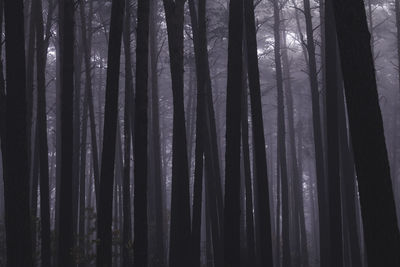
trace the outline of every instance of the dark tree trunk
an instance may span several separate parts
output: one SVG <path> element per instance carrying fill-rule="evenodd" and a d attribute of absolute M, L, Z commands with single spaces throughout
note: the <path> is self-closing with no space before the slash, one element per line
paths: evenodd
<path fill-rule="evenodd" d="M 154 253 L 155 253 L 154 263 L 158 266 L 162 267 L 166 265 L 164 240 L 164 218 L 163 197 L 164 193 L 163 188 L 163 178 L 161 156 L 160 133 L 159 105 L 158 70 L 158 58 L 157 35 L 157 31 L 158 19 L 157 15 L 158 9 L 158 0 L 154 0 L 150 2 L 150 18 L 149 39 L 151 78 L 151 112 L 152 116 L 151 125 L 152 151 L 154 183 L 155 220 L 155 234 L 156 240 L 154 241 L 156 246 Z"/>
<path fill-rule="evenodd" d="M 248 129 L 249 125 L 248 120 L 248 102 L 247 79 L 247 74 L 246 69 L 247 59 L 244 55 L 243 70 L 243 80 L 241 108 L 242 108 L 241 123 L 241 133 L 243 165 L 244 180 L 245 194 L 245 205 L 241 205 L 245 207 L 245 224 L 246 250 L 245 261 L 241 261 L 250 266 L 254 266 L 255 262 L 255 245 L 254 228 L 253 205 L 252 182 L 250 162 L 249 139 Z M 248 47 L 244 43 L 244 48 Z M 241 241 L 244 243 L 245 239 Z"/>
<path fill-rule="evenodd" d="M 103 144 L 101 166 L 101 172 L 98 202 L 98 212 L 97 217 L 98 229 L 97 236 L 99 240 L 97 247 L 97 267 L 112 266 L 112 233 L 111 229 L 112 223 L 112 206 L 115 156 L 118 113 L 118 96 L 119 80 L 120 60 L 122 33 L 124 6 L 125 2 L 122 0 L 112 0 L 111 16 L 110 33 L 108 50 L 107 73 L 104 124 L 108 127 L 104 127 Z"/>
<path fill-rule="evenodd" d="M 96 204 L 98 203 L 99 187 L 99 181 L 100 177 L 99 170 L 99 161 L 97 141 L 94 109 L 92 88 L 91 71 L 92 67 L 90 62 L 91 54 L 91 37 L 92 33 L 91 20 L 93 16 L 92 11 L 92 2 L 90 2 L 89 23 L 88 27 L 86 24 L 86 17 L 84 7 L 84 2 L 80 2 L 80 18 L 82 26 L 81 32 L 82 38 L 82 46 L 84 50 L 85 80 L 85 99 L 88 99 L 83 104 L 88 105 L 90 124 L 91 146 L 92 149 L 93 165 L 94 182 L 95 188 Z"/>
<path fill-rule="evenodd" d="M 236 267 L 240 266 L 240 169 L 240 144 L 241 108 L 242 74 L 242 55 L 243 21 L 243 0 L 231 0 L 229 6 L 229 31 L 228 54 L 228 72 L 227 89 L 226 112 L 226 149 L 225 160 L 226 164 L 225 179 L 224 236 L 224 266 L 228 267 Z"/>
<path fill-rule="evenodd" d="M 321 267 L 325 267 L 329 266 L 329 230 L 327 193 L 326 190 L 325 165 L 324 158 L 323 145 L 322 130 L 319 99 L 318 83 L 316 59 L 315 46 L 313 34 L 313 29 L 310 2 L 309 0 L 304 0 L 304 10 L 306 26 L 308 61 L 308 69 L 310 82 L 311 92 L 312 111 L 315 159 L 318 194 L 319 225 L 320 239 L 320 257 Z"/>
<path fill-rule="evenodd" d="M 281 39 L 280 32 L 280 26 L 279 5 L 277 1 L 273 1 L 274 9 L 274 49 L 276 73 L 277 91 L 277 95 L 278 115 L 277 117 L 278 131 L 277 135 L 279 170 L 282 186 L 282 241 L 283 267 L 291 267 L 291 256 L 289 234 L 289 190 L 287 169 L 286 152 L 285 129 L 284 101 L 283 86 L 283 80 L 281 60 L 280 43 Z"/>
<path fill-rule="evenodd" d="M 257 49 L 257 43 L 254 10 L 254 5 L 252 0 L 244 0 L 244 9 L 247 54 L 248 62 L 248 75 L 251 105 L 252 129 L 255 154 L 255 178 L 257 185 L 258 192 L 256 201 L 258 204 L 259 223 L 262 227 L 259 228 L 259 244 L 261 265 L 264 266 L 273 264 L 272 248 L 271 217 L 269 198 L 268 177 L 267 162 L 265 148 L 265 141 L 263 123 L 262 107 L 259 76 Z"/>
<path fill-rule="evenodd" d="M 136 78 L 135 111 L 134 132 L 135 130 L 134 149 L 135 159 L 134 168 L 134 241 L 133 247 L 134 253 L 134 265 L 143 267 L 147 266 L 147 201 L 147 128 L 148 120 L 147 116 L 148 88 L 148 58 L 149 36 L 149 11 L 150 5 L 148 0 L 140 0 L 138 2 L 137 19 L 137 36 L 136 59 Z"/>
<path fill-rule="evenodd" d="M 131 34 L 130 21 L 131 17 L 130 12 L 130 0 L 125 0 L 125 7 L 124 28 L 123 35 L 125 59 L 125 94 L 124 117 L 124 155 L 123 178 L 123 219 L 122 256 L 123 266 L 132 266 L 132 261 L 131 248 L 132 238 L 131 213 L 131 207 L 130 198 L 131 200 L 130 184 L 131 138 L 131 108 L 133 86 L 132 65 L 131 61 L 130 34 Z"/>
<path fill-rule="evenodd" d="M 400 264 L 400 257 L 398 252 L 400 248 L 400 238 L 398 228 L 387 154 L 382 120 L 378 97 L 374 65 L 366 17 L 363 1 L 357 0 L 346 1 L 340 0 L 333 3 L 341 62 L 345 88 L 351 137 L 352 142 L 359 189 L 368 262 L 368 266 L 396 266 Z"/>
<path fill-rule="evenodd" d="M 2 142 L 4 181 L 5 217 L 7 254 L 7 266 L 32 266 L 32 254 L 29 203 L 29 173 L 27 160 L 28 154 L 28 144 L 26 136 L 27 125 L 26 116 L 26 95 L 24 33 L 23 0 L 6 0 L 4 3 L 6 45 L 6 68 L 7 92 L 5 104 L 5 131 Z"/>
<path fill-rule="evenodd" d="M 184 14 L 184 0 L 163 0 L 167 24 L 171 74 L 172 80 L 173 102 L 173 132 L 172 165 L 172 189 L 171 200 L 170 253 L 169 261 L 171 266 L 182 267 L 190 265 L 190 210 L 189 187 L 188 167 L 185 123 L 183 89 L 184 85 L 183 80 L 183 36 Z"/>
<path fill-rule="evenodd" d="M 44 41 L 44 36 L 42 10 L 42 0 L 36 0 L 34 3 L 36 7 L 36 45 L 37 79 L 37 91 L 38 95 L 37 106 L 37 118 L 38 128 L 37 126 L 39 141 L 40 183 L 40 196 L 41 230 L 41 263 L 43 267 L 49 267 L 51 263 L 50 234 L 50 215 L 49 192 L 49 176 L 48 153 L 47 127 L 46 104 L 46 91 L 45 72 L 47 52 Z"/>
<path fill-rule="evenodd" d="M 337 73 L 338 68 L 337 55 L 337 44 L 332 6 L 331 0 L 326 0 L 325 5 L 325 80 L 326 97 L 327 139 L 327 177 L 328 181 L 329 215 L 330 243 L 330 267 L 342 266 L 344 262 L 343 263 L 342 220 L 340 174 L 339 167 L 339 147 L 338 124 L 338 99 L 339 81 Z"/>
<path fill-rule="evenodd" d="M 70 0 L 64 0 L 59 3 L 59 31 L 60 53 L 60 80 L 61 90 L 60 94 L 61 104 L 61 173 L 60 179 L 59 228 L 58 251 L 58 266 L 65 267 L 73 265 L 73 257 L 71 253 L 73 246 L 73 214 L 72 199 L 73 195 L 72 188 L 73 184 L 72 181 L 73 141 L 73 103 L 74 73 L 74 3 Z"/>

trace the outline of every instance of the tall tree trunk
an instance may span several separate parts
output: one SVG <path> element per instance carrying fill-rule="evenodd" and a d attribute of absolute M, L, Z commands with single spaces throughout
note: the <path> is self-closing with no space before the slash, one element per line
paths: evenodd
<path fill-rule="evenodd" d="M 286 42 L 286 33 L 284 30 L 284 37 L 282 38 L 284 42 L 282 53 L 282 58 L 283 72 L 285 76 L 284 80 L 285 84 L 285 93 L 288 116 L 288 133 L 290 141 L 290 151 L 294 185 L 293 184 L 295 197 L 294 198 L 296 212 L 294 216 L 297 216 L 297 225 L 295 229 L 300 231 L 299 238 L 300 236 L 300 251 L 295 252 L 301 254 L 301 264 L 304 266 L 309 266 L 309 262 L 307 236 L 305 222 L 304 206 L 303 189 L 302 174 L 299 168 L 299 161 L 297 156 L 295 135 L 294 116 L 293 98 L 292 85 L 290 73 L 290 65 L 288 55 L 288 49 Z"/>
<path fill-rule="evenodd" d="M 111 230 L 112 222 L 112 209 L 113 189 L 116 140 L 118 113 L 118 98 L 120 59 L 122 35 L 124 4 L 124 0 L 112 0 L 110 32 L 108 51 L 106 90 L 104 124 L 108 127 L 104 127 L 102 157 L 101 164 L 101 171 L 98 202 L 98 211 L 97 218 L 98 228 L 97 237 L 100 240 L 97 245 L 97 267 L 112 266 L 112 234 Z"/>
<path fill-rule="evenodd" d="M 340 0 L 333 3 L 342 69 L 346 95 L 349 122 L 359 189 L 365 238 L 368 262 L 368 266 L 396 266 L 400 264 L 400 257 L 398 253 L 400 246 L 400 237 L 398 228 L 392 187 L 381 112 L 379 105 L 374 65 L 365 11 L 363 2 L 359 0 L 344 1 Z"/>
<path fill-rule="evenodd" d="M 49 267 L 51 263 L 50 234 L 50 215 L 49 192 L 49 176 L 48 153 L 47 127 L 46 104 L 46 89 L 45 74 L 47 50 L 45 50 L 42 10 L 42 0 L 36 0 L 34 3 L 36 7 L 36 45 L 37 79 L 37 91 L 38 95 L 37 112 L 38 128 L 37 126 L 39 141 L 40 183 L 40 196 L 41 230 L 41 265 L 44 267 Z"/>
<path fill-rule="evenodd" d="M 277 135 L 279 169 L 282 186 L 282 241 L 283 267 L 291 267 L 290 241 L 289 236 L 289 190 L 287 169 L 286 152 L 285 129 L 284 101 L 283 88 L 283 80 L 281 60 L 280 43 L 281 39 L 280 32 L 280 26 L 279 5 L 277 1 L 273 1 L 274 15 L 274 45 L 275 65 L 276 71 L 277 93 L 278 116 L 277 117 L 278 131 Z"/>
<path fill-rule="evenodd" d="M 99 161 L 97 141 L 94 109 L 92 88 L 91 71 L 92 67 L 91 66 L 91 37 L 92 33 L 91 20 L 93 16 L 92 9 L 92 1 L 90 1 L 89 14 L 89 25 L 86 25 L 86 18 L 83 0 L 80 4 L 80 18 L 82 26 L 81 32 L 82 38 L 82 44 L 84 51 L 85 75 L 85 98 L 88 100 L 84 102 L 88 106 L 90 123 L 91 147 L 92 148 L 93 166 L 94 182 L 95 188 L 96 204 L 98 203 L 99 187 L 100 174 L 99 173 Z"/>
<path fill-rule="evenodd" d="M 318 83 L 316 59 L 311 10 L 310 4 L 310 0 L 304 0 L 304 11 L 306 26 L 308 61 L 308 68 L 311 92 L 312 111 L 313 123 L 314 146 L 316 171 L 318 194 L 319 226 L 320 231 L 320 257 L 321 267 L 325 267 L 329 266 L 329 232 L 328 209 L 327 195 L 326 188 L 325 167 L 323 147 L 323 142 L 321 126 L 321 120 L 319 98 Z"/>
<path fill-rule="evenodd" d="M 257 48 L 257 41 L 254 11 L 254 4 L 252 0 L 244 0 L 244 14 L 246 30 L 246 43 L 248 63 L 248 75 L 251 105 L 252 129 L 255 154 L 255 178 L 257 185 L 258 192 L 256 201 L 258 205 L 259 222 L 260 226 L 259 231 L 260 258 L 262 266 L 271 265 L 273 264 L 272 250 L 271 217 L 269 198 L 268 177 L 267 162 L 265 148 L 265 141 L 263 123 L 262 107 L 260 87 Z"/>
<path fill-rule="evenodd" d="M 330 249 L 330 266 L 334 267 L 343 265 L 343 247 L 341 198 L 339 164 L 339 147 L 338 124 L 338 96 L 339 82 L 337 72 L 338 68 L 337 55 L 337 43 L 335 31 L 334 19 L 331 0 L 326 0 L 325 5 L 325 77 L 327 122 L 327 169 L 329 208 Z"/>
<path fill-rule="evenodd" d="M 154 188 L 155 192 L 154 196 L 155 208 L 155 236 L 156 238 L 155 243 L 156 247 L 154 252 L 155 256 L 154 263 L 158 266 L 162 267 L 166 265 L 164 240 L 164 218 L 163 197 L 164 193 L 163 188 L 163 178 L 161 156 L 160 133 L 159 105 L 158 70 L 158 62 L 157 27 L 159 20 L 157 16 L 158 8 L 158 0 L 154 0 L 150 2 L 150 18 L 149 39 L 150 45 L 149 45 L 151 76 L 151 110 L 152 118 L 151 122 L 152 128 L 151 136 L 152 140 L 152 156 L 154 179 Z"/>
<path fill-rule="evenodd" d="M 123 266 L 132 266 L 131 247 L 132 240 L 131 211 L 131 205 L 130 201 L 131 197 L 130 186 L 130 177 L 131 133 L 131 106 L 133 86 L 132 65 L 131 61 L 130 34 L 131 34 L 130 21 L 131 17 L 130 12 L 130 0 L 125 0 L 125 6 L 124 29 L 123 36 L 125 59 L 125 89 L 124 122 L 124 155 L 123 178 L 123 219 L 122 256 Z"/>
<path fill-rule="evenodd" d="M 184 14 L 184 0 L 163 0 L 166 17 L 168 36 L 173 97 L 173 130 L 172 165 L 172 183 L 171 206 L 170 243 L 169 258 L 170 266 L 174 266 L 178 267 L 190 265 L 190 209 L 189 186 L 187 148 L 185 122 L 183 90 L 184 85 L 183 80 L 183 36 Z"/>
<path fill-rule="evenodd" d="M 26 137 L 27 124 L 26 117 L 26 101 L 24 31 L 23 0 L 6 0 L 4 3 L 6 46 L 6 83 L 7 92 L 5 104 L 5 130 L 4 139 L 2 139 L 2 149 L 4 161 L 4 185 L 6 240 L 7 250 L 7 266 L 32 266 L 32 256 L 29 202 L 29 173 L 27 160 L 28 152 L 28 143 Z"/>
<path fill-rule="evenodd" d="M 134 251 L 134 266 L 147 266 L 147 202 L 147 130 L 148 118 L 147 113 L 148 91 L 148 58 L 149 36 L 149 11 L 150 5 L 148 0 L 138 1 L 137 19 L 137 35 L 136 58 L 136 78 L 135 111 L 134 132 L 135 130 L 134 149 L 135 159 L 134 168 L 134 241 L 133 247 Z"/>
<path fill-rule="evenodd" d="M 73 99 L 74 77 L 74 4 L 72 0 L 64 0 L 59 3 L 59 18 L 60 66 L 61 90 L 60 94 L 61 104 L 61 162 L 60 179 L 59 228 L 58 251 L 58 266 L 65 267 L 73 265 L 73 257 L 71 253 L 73 246 L 73 211 L 72 202 L 73 192 L 72 188 L 73 184 L 71 179 L 72 175 L 73 147 Z"/>
<path fill-rule="evenodd" d="M 224 225 L 224 266 L 228 267 L 236 267 L 240 266 L 240 174 L 240 137 L 242 76 L 242 64 L 243 12 L 243 0 L 231 0 L 229 6 L 229 31 L 228 54 L 228 70 L 227 89 L 226 112 L 226 152 L 225 156 L 226 168 L 225 174 Z"/>

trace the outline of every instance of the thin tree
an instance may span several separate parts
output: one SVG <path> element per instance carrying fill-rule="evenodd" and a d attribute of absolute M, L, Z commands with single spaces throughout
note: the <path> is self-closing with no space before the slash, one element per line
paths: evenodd
<path fill-rule="evenodd" d="M 97 222 L 98 226 L 97 233 L 98 240 L 97 249 L 97 259 L 96 263 L 98 267 L 112 266 L 112 234 L 111 230 L 112 222 L 112 207 L 113 193 L 115 158 L 116 141 L 118 114 L 118 93 L 119 81 L 120 59 L 124 8 L 125 2 L 122 0 L 113 0 L 112 2 L 110 27 L 109 36 L 106 89 L 104 124 L 103 144 L 101 166 L 101 171 L 99 191 Z"/>
<path fill-rule="evenodd" d="M 5 102 L 5 124 L 4 135 L 2 139 L 2 152 L 4 164 L 3 168 L 5 211 L 6 240 L 7 252 L 7 266 L 32 266 L 32 255 L 30 222 L 29 201 L 29 175 L 27 159 L 28 145 L 26 137 L 27 124 L 26 119 L 26 97 L 25 70 L 24 27 L 23 0 L 4 0 L 5 27 L 6 43 L 5 41 L 6 63 L 6 86 L 7 92 Z"/>
<path fill-rule="evenodd" d="M 366 247 L 367 251 L 368 266 L 400 266 L 400 257 L 398 252 L 400 248 L 400 237 L 397 222 L 388 158 L 385 141 L 382 118 L 379 103 L 373 57 L 371 50 L 370 35 L 368 28 L 365 10 L 363 1 L 357 0 L 346 1 L 340 0 L 333 2 L 340 56 L 346 95 L 348 116 L 360 197 Z"/>

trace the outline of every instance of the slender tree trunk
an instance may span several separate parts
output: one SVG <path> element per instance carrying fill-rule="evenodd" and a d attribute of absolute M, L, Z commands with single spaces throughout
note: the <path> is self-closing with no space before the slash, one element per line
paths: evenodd
<path fill-rule="evenodd" d="M 60 80 L 61 90 L 60 94 L 61 104 L 61 174 L 60 178 L 59 229 L 58 252 L 58 266 L 65 267 L 73 265 L 73 257 L 71 253 L 73 246 L 73 214 L 72 199 L 73 195 L 72 182 L 72 170 L 73 152 L 72 148 L 73 140 L 73 116 L 74 60 L 74 3 L 70 0 L 64 0 L 59 3 L 59 26 L 60 58 Z"/>
<path fill-rule="evenodd" d="M 115 154 L 115 147 L 117 129 L 118 111 L 118 96 L 119 80 L 120 60 L 122 33 L 123 24 L 124 0 L 112 0 L 110 34 L 108 50 L 106 93 L 105 113 L 104 124 L 108 127 L 104 127 L 102 157 L 101 164 L 101 173 L 99 191 L 99 196 L 97 220 L 98 228 L 97 236 L 99 240 L 97 247 L 97 267 L 104 267 L 112 266 L 112 245 L 111 247 L 112 235 L 111 229 L 112 223 L 112 209 L 113 189 Z"/>
<path fill-rule="evenodd" d="M 44 267 L 49 267 L 51 263 L 50 234 L 50 215 L 49 192 L 49 177 L 48 154 L 47 126 L 46 105 L 46 90 L 45 73 L 47 50 L 45 52 L 43 27 L 42 6 L 42 0 L 36 0 L 34 3 L 36 7 L 36 42 L 37 76 L 37 89 L 38 95 L 37 112 L 39 145 L 40 179 L 40 202 L 41 224 L 41 265 Z"/>
<path fill-rule="evenodd" d="M 134 168 L 134 245 L 133 247 L 134 251 L 134 266 L 147 266 L 147 177 L 147 132 L 148 116 L 147 112 L 148 96 L 148 58 L 149 36 L 149 13 L 150 5 L 148 0 L 142 0 L 138 2 L 137 18 L 137 36 L 136 59 L 136 77 L 135 112 L 135 125 L 134 129 L 135 133 L 134 146 L 135 161 Z"/>
<path fill-rule="evenodd" d="M 151 98 L 152 130 L 151 134 L 153 151 L 152 152 L 153 159 L 154 187 L 155 192 L 154 196 L 155 208 L 155 234 L 156 238 L 155 243 L 156 247 L 154 252 L 155 256 L 154 263 L 158 266 L 162 267 L 166 265 L 164 239 L 164 218 L 163 197 L 164 193 L 162 183 L 163 185 L 163 177 L 161 157 L 160 132 L 159 106 L 158 69 L 158 58 L 157 31 L 158 19 L 157 15 L 158 9 L 158 0 L 152 0 L 150 3 L 150 17 L 149 40 L 150 44 L 149 45 L 151 76 Z"/>
<path fill-rule="evenodd" d="M 252 127 L 253 138 L 255 153 L 255 179 L 257 184 L 258 194 L 255 200 L 258 204 L 259 223 L 260 225 L 259 232 L 260 258 L 262 266 L 271 265 L 273 264 L 272 250 L 271 217 L 269 198 L 268 177 L 267 162 L 265 148 L 265 141 L 263 123 L 262 106 L 260 88 L 257 47 L 256 28 L 255 24 L 254 7 L 253 1 L 249 0 L 244 0 L 244 14 L 246 30 L 246 41 L 248 64 L 248 74 L 251 105 Z"/>
<path fill-rule="evenodd" d="M 368 30 L 366 16 L 363 2 L 358 0 L 346 1 L 340 0 L 333 3 L 342 69 L 346 95 L 349 122 L 359 189 L 368 262 L 368 266 L 395 266 L 400 265 L 400 257 L 398 253 L 400 246 L 400 239 L 397 221 L 389 166 L 384 134 L 381 112 L 379 104 L 373 58 L 371 50 L 370 37 Z"/>
<path fill-rule="evenodd" d="M 131 61 L 130 36 L 131 32 L 130 25 L 130 0 L 125 0 L 125 7 L 124 30 L 123 35 L 125 59 L 125 94 L 124 117 L 124 155 L 123 178 L 123 221 L 122 254 L 123 266 L 132 266 L 131 249 L 132 238 L 131 219 L 131 209 L 130 198 L 131 200 L 130 184 L 131 138 L 131 106 L 133 86 L 132 65 Z"/>
<path fill-rule="evenodd" d="M 243 0 L 231 0 L 229 6 L 229 31 L 228 54 L 228 73 L 227 90 L 226 113 L 226 149 L 225 160 L 226 164 L 225 179 L 224 236 L 224 266 L 229 267 L 240 266 L 240 170 L 240 131 L 241 113 L 242 55 L 243 21 Z"/>
<path fill-rule="evenodd" d="M 330 266 L 334 267 L 343 265 L 343 246 L 341 197 L 339 165 L 339 147 L 338 124 L 338 91 L 339 85 L 337 72 L 338 68 L 337 55 L 337 44 L 332 6 L 331 0 L 326 0 L 325 5 L 325 64 L 326 62 L 325 71 L 326 104 L 327 116 L 327 160 L 328 164 L 327 169 L 329 205 L 330 247 Z"/>
<path fill-rule="evenodd" d="M 328 209 L 327 194 L 326 189 L 325 166 L 323 148 L 323 142 L 321 126 L 318 84 L 316 58 L 315 49 L 310 1 L 308 0 L 304 0 L 304 10 L 306 26 L 307 40 L 308 63 L 308 67 L 311 91 L 312 112 L 313 120 L 313 128 L 314 142 L 315 158 L 317 182 L 318 194 L 319 225 L 320 233 L 320 255 L 321 267 L 328 267 L 330 262 L 329 255 L 330 248 L 329 245 L 329 232 Z"/>
<path fill-rule="evenodd" d="M 163 0 L 166 17 L 168 36 L 173 97 L 173 132 L 172 165 L 172 183 L 171 206 L 170 243 L 169 258 L 170 266 L 182 267 L 190 265 L 190 210 L 189 187 L 187 148 L 185 122 L 183 90 L 184 85 L 183 80 L 183 45 L 184 7 L 185 0 Z"/>
<path fill-rule="evenodd" d="M 6 236 L 7 256 L 7 266 L 32 266 L 32 254 L 29 203 L 29 173 L 27 160 L 28 152 L 28 143 L 26 137 L 27 124 L 26 117 L 27 108 L 26 103 L 25 65 L 24 32 L 23 0 L 6 0 L 4 3 L 5 25 L 5 35 L 7 36 L 5 44 L 6 50 L 6 68 L 7 92 L 5 106 L 5 130 L 4 139 L 2 139 L 2 149 L 4 161 L 4 187 Z"/>

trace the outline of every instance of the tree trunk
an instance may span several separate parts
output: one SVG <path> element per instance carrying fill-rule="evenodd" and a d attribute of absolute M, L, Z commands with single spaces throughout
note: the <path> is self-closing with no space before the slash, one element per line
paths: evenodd
<path fill-rule="evenodd" d="M 133 86 L 132 65 L 131 61 L 130 34 L 131 34 L 130 21 L 131 17 L 130 12 L 130 0 L 125 0 L 125 8 L 124 27 L 123 36 L 125 59 L 125 89 L 124 122 L 124 155 L 123 178 L 123 220 L 122 257 L 123 266 L 132 266 L 132 257 L 131 253 L 132 247 L 131 208 L 130 198 L 131 200 L 130 184 L 131 138 L 131 112 L 132 108 L 131 106 Z"/>
<path fill-rule="evenodd" d="M 308 69 L 310 82 L 311 92 L 312 111 L 315 158 L 318 195 L 319 224 L 320 240 L 320 255 L 321 267 L 328 267 L 330 262 L 329 255 L 329 236 L 328 205 L 326 188 L 325 167 L 323 147 L 323 142 L 321 126 L 321 120 L 319 100 L 318 81 L 315 49 L 310 1 L 308 0 L 304 0 L 304 10 L 306 26 L 308 61 Z"/>
<path fill-rule="evenodd" d="M 147 130 L 148 118 L 147 113 L 148 91 L 148 63 L 149 31 L 149 11 L 150 5 L 148 0 L 142 0 L 138 2 L 137 18 L 137 36 L 136 59 L 136 78 L 135 111 L 134 132 L 135 130 L 134 149 L 135 159 L 134 168 L 134 241 L 133 247 L 134 253 L 134 266 L 147 266 L 147 202 Z"/>
<path fill-rule="evenodd" d="M 265 148 L 265 141 L 263 123 L 262 104 L 261 99 L 259 75 L 256 31 L 254 11 L 254 5 L 252 0 L 244 0 L 244 12 L 246 31 L 246 37 L 248 65 L 248 74 L 251 105 L 252 129 L 255 154 L 255 178 L 257 185 L 258 192 L 256 201 L 258 209 L 260 227 L 259 238 L 261 266 L 273 265 L 272 249 L 271 216 L 269 198 L 268 177 L 267 162 Z"/>
<path fill-rule="evenodd" d="M 60 178 L 59 229 L 58 252 L 58 266 L 65 267 L 73 265 L 73 257 L 71 253 L 73 246 L 73 209 L 72 205 L 73 197 L 72 181 L 73 143 L 73 99 L 74 77 L 74 4 L 72 0 L 64 0 L 59 3 L 59 14 L 60 18 L 59 23 L 60 61 L 61 93 L 60 91 L 61 107 L 61 171 Z"/>
<path fill-rule="evenodd" d="M 183 45 L 184 7 L 185 0 L 163 0 L 166 17 L 168 36 L 171 75 L 172 79 L 173 103 L 173 130 L 172 165 L 172 183 L 171 206 L 170 243 L 170 254 L 169 261 L 171 266 L 181 267 L 190 265 L 190 210 L 189 187 L 187 148 L 185 124 L 184 104 L 183 91 L 184 87 L 183 78 Z"/>
<path fill-rule="evenodd" d="M 116 139 L 118 112 L 118 94 L 120 62 L 121 45 L 123 21 L 124 4 L 124 0 L 113 0 L 112 3 L 111 15 L 110 34 L 108 50 L 107 73 L 104 124 L 108 127 L 104 127 L 102 157 L 101 164 L 101 173 L 99 191 L 98 212 L 97 217 L 98 229 L 97 236 L 99 240 L 97 247 L 97 267 L 112 266 L 112 234 L 111 230 L 112 220 L 112 210 L 113 188 Z"/>
<path fill-rule="evenodd" d="M 398 253 L 400 246 L 400 239 L 394 201 L 382 119 L 379 104 L 373 59 L 370 40 L 364 6 L 362 1 L 356 0 L 346 1 L 334 1 L 334 11 L 346 96 L 351 137 L 352 142 L 360 196 L 366 246 L 367 250 L 368 266 L 396 266 L 400 264 L 400 257 Z"/>
<path fill-rule="evenodd" d="M 231 0 L 229 6 L 229 31 L 228 54 L 228 71 L 227 90 L 226 113 L 226 149 L 225 160 L 226 164 L 225 179 L 224 236 L 224 266 L 228 267 L 240 267 L 240 170 L 240 141 L 242 81 L 242 55 L 243 21 L 243 0 Z"/>
<path fill-rule="evenodd" d="M 5 128 L 4 139 L 2 139 L 2 148 L 4 163 L 4 185 L 6 240 L 7 250 L 7 266 L 32 266 L 32 256 L 29 202 L 29 173 L 27 160 L 28 152 L 28 143 L 26 137 L 27 124 L 26 117 L 27 108 L 26 101 L 24 33 L 23 0 L 6 0 L 4 3 L 6 45 L 6 68 L 7 92 L 5 104 Z"/>

